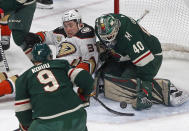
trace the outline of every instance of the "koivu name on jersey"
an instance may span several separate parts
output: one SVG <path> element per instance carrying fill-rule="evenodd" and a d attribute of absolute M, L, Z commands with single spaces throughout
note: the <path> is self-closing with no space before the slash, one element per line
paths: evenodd
<path fill-rule="evenodd" d="M 49 63 L 45 63 L 47 64 L 43 64 L 36 67 L 32 69 L 32 73 L 35 73 L 43 69 L 50 68 L 50 67 Z"/>

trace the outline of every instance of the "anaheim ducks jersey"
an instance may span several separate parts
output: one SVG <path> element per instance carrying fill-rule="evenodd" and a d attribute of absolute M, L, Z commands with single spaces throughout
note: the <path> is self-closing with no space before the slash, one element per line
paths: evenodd
<path fill-rule="evenodd" d="M 158 56 L 162 57 L 162 52 L 161 45 L 158 39 L 154 36 L 149 33 L 142 27 L 133 19 L 124 15 L 120 14 L 110 14 L 120 21 L 120 25 L 118 33 L 115 39 L 110 45 L 112 46 L 111 48 L 113 53 L 112 53 L 114 60 L 119 61 L 128 61 L 132 62 L 137 69 L 137 73 L 140 72 L 140 74 L 148 74 L 151 72 L 155 72 L 151 74 L 155 74 L 157 73 L 156 66 L 155 68 L 156 65 L 158 70 L 160 68 L 158 68 L 161 64 L 161 58 L 158 63 L 154 57 Z M 101 40 L 98 34 L 97 29 L 98 28 L 95 28 L 97 36 L 98 36 L 100 40 Z"/>
<path fill-rule="evenodd" d="M 92 73 L 95 71 L 97 62 L 98 62 L 98 53 L 95 45 L 96 41 L 95 33 L 93 27 L 90 26 L 84 23 L 83 27 L 82 27 L 76 35 L 71 38 L 68 38 L 65 32 L 63 27 L 56 28 L 55 30 L 48 32 L 43 32 L 45 39 L 44 37 L 44 42 L 47 44 L 56 46 L 56 58 L 59 59 L 63 59 L 67 60 L 70 64 L 76 66 L 81 63 L 85 63 L 83 68 L 87 70 L 91 73 Z M 87 67 L 86 65 L 87 63 Z"/>

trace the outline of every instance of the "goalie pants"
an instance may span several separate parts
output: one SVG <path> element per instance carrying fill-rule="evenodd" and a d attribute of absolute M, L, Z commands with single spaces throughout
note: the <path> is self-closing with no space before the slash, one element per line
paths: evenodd
<path fill-rule="evenodd" d="M 140 78 L 142 80 L 151 81 L 155 76 L 157 74 L 162 63 L 162 59 L 163 59 L 161 55 L 159 56 L 155 56 L 155 58 L 152 62 L 148 63 L 151 65 L 149 66 L 153 66 L 153 70 L 148 70 L 148 66 L 138 67 L 134 65 L 130 61 L 120 62 L 113 62 L 107 63 L 103 65 L 103 69 L 102 69 L 104 73 L 113 75 L 113 76 L 125 78 L 129 79 L 133 79 Z"/>
<path fill-rule="evenodd" d="M 87 115 L 85 109 L 81 109 L 75 112 L 64 115 L 56 118 L 45 120 L 39 119 L 33 120 L 33 121 L 28 131 L 87 131 L 86 123 L 86 119 Z"/>

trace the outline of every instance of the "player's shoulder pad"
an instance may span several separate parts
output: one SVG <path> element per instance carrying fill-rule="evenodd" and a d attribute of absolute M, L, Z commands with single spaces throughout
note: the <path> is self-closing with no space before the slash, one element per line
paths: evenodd
<path fill-rule="evenodd" d="M 81 38 L 79 39 L 84 39 L 96 37 L 95 36 L 94 28 L 93 27 L 88 25 L 89 24 L 83 23 L 84 25 L 76 35 L 76 37 Z"/>
<path fill-rule="evenodd" d="M 31 70 L 33 67 L 34 66 L 31 67 L 27 70 L 21 73 L 17 79 L 16 78 L 15 85 L 18 80 L 18 83 L 22 82 L 21 83 L 24 81 L 22 80 L 26 81 L 29 75 L 30 77 L 31 74 Z"/>
<path fill-rule="evenodd" d="M 66 37 L 67 36 L 63 26 L 61 26 L 53 30 L 53 33 L 58 34 L 62 34 Z"/>
<path fill-rule="evenodd" d="M 60 59 L 57 59 L 49 61 L 50 67 L 53 68 L 60 68 L 65 69 L 70 68 L 70 66 L 67 60 Z"/>

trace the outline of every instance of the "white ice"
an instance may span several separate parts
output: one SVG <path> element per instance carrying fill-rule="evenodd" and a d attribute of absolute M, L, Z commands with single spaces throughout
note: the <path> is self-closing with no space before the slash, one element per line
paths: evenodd
<path fill-rule="evenodd" d="M 130 105 L 125 109 L 121 109 L 118 102 L 114 102 L 106 99 L 100 94 L 100 99 L 108 106 L 118 111 L 127 112 L 134 112 L 135 116 L 131 117 L 123 116 L 118 116 L 110 113 L 103 108 L 99 103 L 92 99 L 91 100 L 91 106 L 87 108 L 88 116 L 88 120 L 87 125 L 89 131 L 168 131 L 166 130 L 175 131 L 189 131 L 189 101 L 181 106 L 177 107 L 168 107 L 161 105 L 154 105 L 150 110 L 138 111 L 133 110 Z M 36 9 L 34 18 L 31 29 L 32 32 L 51 30 L 54 29 L 62 24 L 61 21 L 62 14 L 69 9 L 76 8 L 80 11 L 82 15 L 83 21 L 89 24 L 94 26 L 95 18 L 102 14 L 106 13 L 113 12 L 113 0 L 54 0 L 54 9 L 50 10 Z M 189 61 L 184 60 L 170 59 L 165 59 L 159 72 L 157 77 L 165 78 L 169 79 L 178 87 L 189 92 L 188 83 L 187 84 L 188 79 L 189 69 Z M 8 95 L 0 98 L 0 131 L 10 131 L 16 129 L 18 126 L 18 122 L 15 116 L 14 111 L 14 95 Z M 6 55 L 10 68 L 9 76 L 16 74 L 20 74 L 33 65 L 31 63 L 24 54 L 21 49 L 14 44 L 13 40 L 11 40 L 11 47 L 7 52 L 6 50 Z"/>

